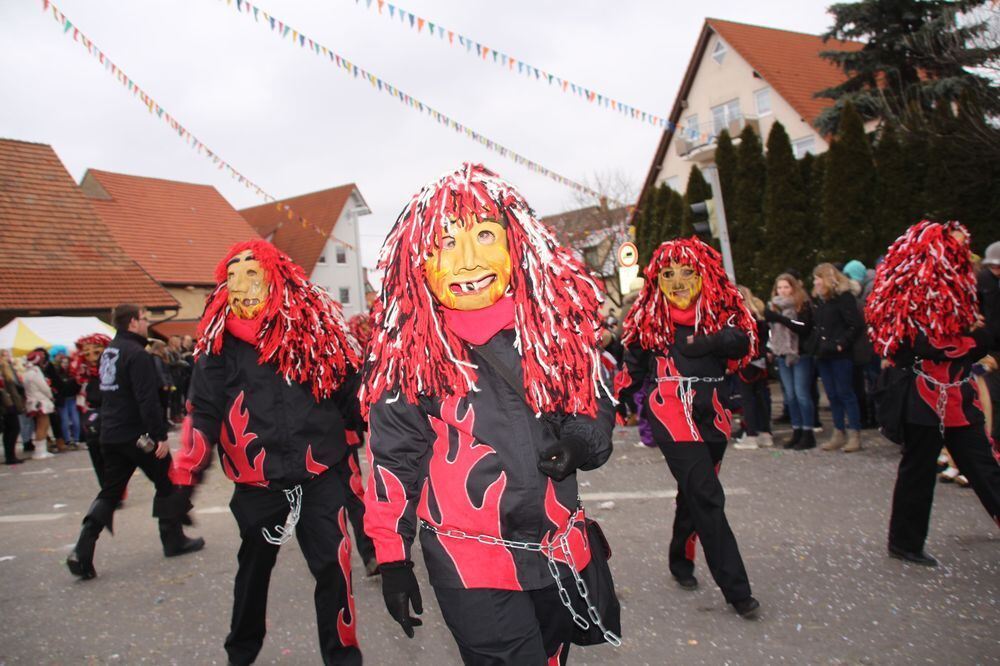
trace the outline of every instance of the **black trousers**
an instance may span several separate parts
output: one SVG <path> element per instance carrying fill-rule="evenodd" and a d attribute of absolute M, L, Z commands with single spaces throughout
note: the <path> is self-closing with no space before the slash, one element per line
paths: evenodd
<path fill-rule="evenodd" d="M 314 598 L 321 656 L 324 664 L 360 665 L 362 660 L 356 637 L 356 621 L 351 593 L 350 541 L 346 534 L 346 514 L 343 486 L 336 475 L 328 473 L 302 483 L 301 514 L 294 532 L 316 584 Z M 262 528 L 275 534 L 275 526 L 283 525 L 291 508 L 284 492 L 237 483 L 229 506 L 239 527 L 242 543 L 239 551 L 231 629 L 224 643 L 230 663 L 239 665 L 253 663 L 261 649 L 266 632 L 266 616 L 269 582 L 280 546 L 270 543 L 263 537 Z"/>
<path fill-rule="evenodd" d="M 465 666 L 566 666 L 573 629 L 572 616 L 560 601 L 555 583 L 548 587 L 537 590 L 515 591 L 492 589 L 470 589 L 434 588 L 443 617 L 458 645 Z M 563 583 L 573 598 L 578 598 L 571 578 Z"/>
<path fill-rule="evenodd" d="M 336 466 L 334 471 L 338 474 L 345 490 L 345 504 L 354 534 L 354 543 L 362 559 L 366 564 L 375 559 L 375 550 L 374 543 L 364 530 L 364 522 L 365 508 L 363 495 L 364 491 L 361 477 L 359 461 L 358 446 L 349 446 L 347 455 L 341 463 Z"/>
<path fill-rule="evenodd" d="M 924 426 L 907 424 L 893 497 L 889 531 L 889 544 L 910 552 L 922 552 L 927 537 L 937 471 L 936 461 L 942 446 L 946 446 L 959 470 L 968 480 L 987 512 L 1000 525 L 1000 466 L 994 458 L 982 424 L 964 427 L 946 428 L 943 439 L 937 426 Z"/>
<path fill-rule="evenodd" d="M 743 428 L 748 436 L 755 436 L 761 433 L 771 433 L 770 414 L 770 393 L 766 379 L 750 382 L 745 382 L 740 378 L 739 382 L 742 408 L 743 412 Z"/>
<path fill-rule="evenodd" d="M 111 501 L 115 506 L 120 501 L 135 470 L 139 468 L 155 486 L 154 506 L 157 499 L 161 499 L 170 495 L 174 489 L 168 475 L 171 464 L 170 454 L 159 460 L 152 452 L 147 453 L 138 448 L 133 441 L 119 444 L 101 444 L 100 448 L 103 461 L 103 481 L 97 499 Z"/>
<path fill-rule="evenodd" d="M 16 446 L 18 437 L 20 433 L 20 424 L 17 411 L 13 407 L 3 410 L 0 420 L 0 427 L 2 427 L 2 433 L 5 462 L 10 463 L 16 460 Z"/>
<path fill-rule="evenodd" d="M 708 566 L 713 577 L 729 604 L 751 597 L 749 581 L 736 540 L 724 512 L 725 495 L 717 472 L 725 451 L 726 442 L 660 444 L 660 448 L 678 485 L 673 533 L 669 551 L 670 572 L 677 578 L 693 576 L 696 539 L 700 539 Z"/>

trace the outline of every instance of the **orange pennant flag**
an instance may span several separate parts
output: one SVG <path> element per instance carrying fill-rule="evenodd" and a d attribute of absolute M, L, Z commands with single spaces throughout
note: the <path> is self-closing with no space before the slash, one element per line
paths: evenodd
<path fill-rule="evenodd" d="M 425 19 L 418 17 L 417 19 L 418 29 L 418 33 L 421 31 L 424 25 L 425 21 Z"/>

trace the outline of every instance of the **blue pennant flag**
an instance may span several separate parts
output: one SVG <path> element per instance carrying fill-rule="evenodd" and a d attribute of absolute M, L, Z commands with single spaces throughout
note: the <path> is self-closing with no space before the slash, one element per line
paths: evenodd
<path fill-rule="evenodd" d="M 392 18 L 394 18 L 395 10 L 395 6 L 391 4 L 388 5 L 390 16 Z"/>

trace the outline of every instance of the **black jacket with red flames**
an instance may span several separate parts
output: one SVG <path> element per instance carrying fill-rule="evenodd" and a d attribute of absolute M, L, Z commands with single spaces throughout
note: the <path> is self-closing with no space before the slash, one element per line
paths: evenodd
<path fill-rule="evenodd" d="M 362 428 L 357 400 L 358 376 L 353 372 L 333 397 L 318 401 L 313 397 L 311 385 L 285 381 L 274 363 L 259 364 L 256 347 L 225 333 L 221 354 L 201 354 L 194 366 L 189 398 L 193 412 L 185 424 L 181 451 L 175 456 L 170 478 L 178 485 L 193 485 L 197 473 L 208 464 L 211 446 L 217 443 L 224 472 L 234 482 L 284 490 L 316 476 L 341 462 L 347 451 L 345 428 Z"/>
<path fill-rule="evenodd" d="M 635 393 L 649 380 L 650 384 L 643 407 L 656 443 L 726 441 L 731 433 L 730 389 L 726 374 L 730 361 L 743 357 L 749 349 L 749 337 L 742 331 L 730 327 L 708 336 L 698 335 L 690 345 L 685 340 L 695 332 L 692 326 L 676 325 L 675 342 L 667 351 L 644 350 L 638 343 L 631 344 L 626 350 L 624 367 L 616 381 L 619 400 L 633 402 Z M 686 378 L 693 381 L 683 381 L 678 378 Z"/>
<path fill-rule="evenodd" d="M 440 531 L 457 530 L 474 537 L 483 535 L 518 542 L 549 543 L 565 532 L 578 503 L 578 488 L 575 474 L 558 483 L 538 471 L 539 452 L 561 437 L 581 438 L 589 448 L 589 458 L 581 469 L 593 469 L 605 463 L 612 451 L 613 407 L 607 395 L 600 399 L 597 417 L 562 415 L 537 418 L 518 392 L 478 354 L 480 347 L 470 346 L 470 360 L 478 366 L 477 390 L 462 398 L 421 397 L 416 404 L 408 402 L 403 394 L 388 393 L 372 406 L 369 418 L 369 459 L 372 465 L 365 496 L 365 530 L 374 542 L 379 563 L 409 560 L 418 518 Z M 420 539 L 431 585 L 448 588 L 539 589 L 553 584 L 545 557 L 539 553 L 437 534 L 429 529 L 420 529 Z M 483 345 L 517 380 L 522 380 L 520 357 L 514 346 L 514 333 L 505 329 Z M 581 512 L 575 520 L 567 538 L 578 571 L 590 561 Z"/>
<path fill-rule="evenodd" d="M 894 365 L 912 374 L 910 389 L 907 401 L 906 421 L 918 425 L 937 426 L 942 422 L 937 411 L 940 401 L 944 414 L 944 425 L 948 427 L 960 427 L 984 423 L 985 418 L 977 387 L 970 374 L 973 364 L 984 357 L 989 350 L 990 335 L 984 328 L 969 334 L 933 340 L 922 334 L 917 335 L 912 345 L 902 344 L 892 359 Z M 914 368 L 923 373 L 926 377 L 913 372 Z M 942 388 L 942 384 L 956 385 Z"/>

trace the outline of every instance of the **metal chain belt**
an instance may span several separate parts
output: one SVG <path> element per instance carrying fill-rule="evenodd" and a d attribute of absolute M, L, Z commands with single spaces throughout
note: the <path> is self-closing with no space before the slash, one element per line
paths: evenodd
<path fill-rule="evenodd" d="M 301 503 L 303 491 L 301 485 L 297 485 L 292 488 L 283 491 L 290 507 L 289 513 L 284 524 L 275 526 L 274 530 L 278 536 L 273 536 L 267 528 L 261 528 L 262 533 L 266 541 L 270 544 L 280 546 L 289 541 L 293 535 L 301 513 Z"/>
<path fill-rule="evenodd" d="M 585 631 L 590 628 L 590 623 L 574 609 L 568 592 L 562 583 L 554 553 L 561 552 L 573 576 L 577 590 L 587 607 L 587 613 L 591 622 L 601 630 L 605 641 L 616 647 L 621 646 L 623 640 L 613 632 L 604 627 L 597 609 L 590 601 L 588 588 L 578 572 L 569 545 L 568 536 L 582 510 L 579 506 L 569 519 L 566 530 L 548 545 L 532 542 L 514 541 L 488 535 L 472 535 L 458 529 L 440 530 L 421 518 L 421 527 L 441 536 L 464 540 L 472 540 L 485 545 L 498 545 L 513 549 L 539 553 L 545 556 L 550 574 L 554 580 L 557 587 L 560 600 L 570 613 L 576 626 Z"/>
<path fill-rule="evenodd" d="M 945 383 L 940 381 L 924 372 L 914 364 L 913 369 L 915 374 L 929 384 L 933 386 L 938 390 L 938 394 L 935 406 L 935 412 L 939 419 L 939 431 L 943 439 L 945 431 L 945 422 L 946 410 L 948 399 L 948 390 L 954 388 L 958 388 L 976 379 L 971 373 L 965 377 L 957 381 Z"/>
<path fill-rule="evenodd" d="M 719 383 L 724 381 L 726 377 L 696 377 L 674 376 L 668 376 L 666 377 L 657 377 L 655 382 L 660 383 L 671 381 L 677 382 L 680 388 L 679 395 L 686 421 L 690 431 L 693 434 L 698 432 L 693 420 L 693 403 L 694 399 L 693 390 L 693 384 L 698 383 Z"/>

